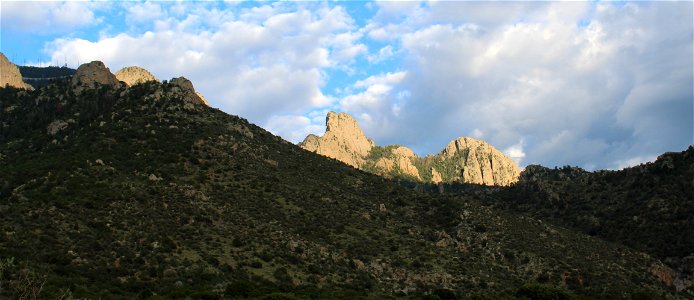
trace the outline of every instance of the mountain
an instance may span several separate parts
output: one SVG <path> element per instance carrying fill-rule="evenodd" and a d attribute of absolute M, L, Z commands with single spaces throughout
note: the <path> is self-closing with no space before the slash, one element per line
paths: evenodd
<path fill-rule="evenodd" d="M 71 81 L 72 91 L 78 96 L 83 90 L 90 91 L 101 86 L 109 86 L 115 88 L 121 87 L 122 85 L 115 75 L 111 73 L 109 69 L 101 61 L 94 61 L 81 65 L 76 71 L 76 73 L 72 76 Z"/>
<path fill-rule="evenodd" d="M 520 174 L 520 170 L 514 161 L 484 141 L 466 137 L 451 141 L 441 153 L 420 158 L 410 149 L 404 146 L 394 145 L 382 147 L 376 146 L 373 141 L 367 138 L 353 117 L 345 113 L 329 112 L 326 118 L 326 133 L 321 137 L 310 134 L 299 146 L 307 150 L 336 159 L 354 167 L 376 174 L 389 177 L 395 177 L 418 182 L 448 183 L 455 182 L 493 186 L 507 186 L 516 182 Z"/>
<path fill-rule="evenodd" d="M 244 120 L 204 105 L 185 78 L 178 78 L 163 82 L 151 81 L 131 86 L 112 83 L 102 64 L 92 63 L 88 68 L 106 80 L 107 84 L 64 78 L 33 91 L 0 87 L 0 203 L 0 298 L 20 298 L 40 291 L 40 298 L 163 298 L 350 299 L 383 298 L 444 299 L 474 298 L 539 299 L 537 295 L 550 295 L 555 299 L 598 298 L 678 299 L 687 296 L 667 286 L 666 266 L 659 260 L 632 248 L 488 205 L 484 193 L 429 193 L 403 187 L 395 182 L 297 147 Z"/>
<path fill-rule="evenodd" d="M 11 86 L 9 87 L 22 88 L 31 90 L 34 88 L 22 80 L 22 76 L 17 66 L 10 62 L 4 54 L 0 52 L 0 87 Z"/>
<path fill-rule="evenodd" d="M 61 67 L 53 66 L 46 67 L 24 66 L 18 66 L 23 81 L 28 84 L 36 88 L 49 84 L 53 80 L 67 78 L 71 77 L 76 71 L 75 69 L 72 69 L 65 66 Z"/>
<path fill-rule="evenodd" d="M 374 142 L 366 137 L 355 120 L 349 115 L 345 113 L 341 113 L 329 112 L 326 118 L 326 132 L 321 138 L 314 135 L 310 135 L 299 145 L 303 148 L 322 155 L 334 158 L 351 166 L 358 168 L 365 163 L 365 158 L 374 146 Z"/>
<path fill-rule="evenodd" d="M 151 81 L 160 82 L 154 75 L 144 68 L 136 66 L 129 66 L 121 69 L 114 74 L 117 80 L 121 81 L 128 86 L 132 86 L 145 83 Z M 196 102 L 200 101 L 207 106 L 209 106 L 209 104 L 205 98 L 198 92 L 196 92 L 191 81 L 185 78 L 182 77 L 178 78 L 172 79 L 172 83 L 183 87 L 184 89 L 194 91 L 195 96 L 189 95 L 189 97 L 197 97 L 197 99 L 192 101 Z"/>
<path fill-rule="evenodd" d="M 528 166 L 522 174 L 519 183 L 507 189 L 492 192 L 481 197 L 490 205 L 515 212 L 527 213 L 534 217 L 543 219 L 559 226 L 573 229 L 646 252 L 664 261 L 669 267 L 670 285 L 681 291 L 689 289 L 690 296 L 694 294 L 694 145 L 679 153 L 666 153 L 658 157 L 656 161 L 617 171 L 603 171 L 589 172 L 577 167 L 566 167 L 551 169 L 536 165 Z"/>

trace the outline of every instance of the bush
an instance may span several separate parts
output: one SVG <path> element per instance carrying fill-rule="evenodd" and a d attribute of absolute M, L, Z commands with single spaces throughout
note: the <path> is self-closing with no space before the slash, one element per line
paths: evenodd
<path fill-rule="evenodd" d="M 235 281 L 227 285 L 225 292 L 225 297 L 240 298 L 248 298 L 252 289 L 252 283 L 245 281 Z"/>
<path fill-rule="evenodd" d="M 550 286 L 537 284 L 526 284 L 519 288 L 515 295 L 521 299 L 540 300 L 572 300 L 577 298 L 574 294 L 568 291 Z"/>

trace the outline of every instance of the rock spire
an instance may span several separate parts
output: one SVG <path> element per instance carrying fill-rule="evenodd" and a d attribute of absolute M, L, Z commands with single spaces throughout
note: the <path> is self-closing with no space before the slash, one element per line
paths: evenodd
<path fill-rule="evenodd" d="M 329 112 L 326 118 L 326 132 L 321 138 L 314 135 L 310 135 L 299 145 L 303 148 L 328 157 L 334 158 L 354 167 L 360 167 L 364 162 L 364 158 L 369 152 L 374 145 L 373 141 L 369 140 L 365 135 L 355 120 L 349 115 L 345 113 L 341 113 Z"/>

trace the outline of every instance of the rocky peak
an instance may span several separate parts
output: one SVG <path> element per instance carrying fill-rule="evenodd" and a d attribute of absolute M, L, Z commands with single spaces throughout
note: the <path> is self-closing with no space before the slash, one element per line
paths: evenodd
<path fill-rule="evenodd" d="M 304 141 L 299 144 L 301 147 L 309 151 L 316 152 L 318 148 L 320 141 L 320 137 L 317 136 L 313 134 L 309 134 L 304 140 Z"/>
<path fill-rule="evenodd" d="M 175 94 L 180 94 L 187 101 L 194 104 L 201 104 L 208 105 L 206 100 L 199 93 L 195 91 L 194 87 L 191 81 L 184 77 L 180 77 L 171 79 L 170 83 L 173 87 L 172 92 Z"/>
<path fill-rule="evenodd" d="M 23 88 L 33 90 L 32 86 L 23 82 L 21 74 L 18 67 L 9 61 L 7 57 L 0 51 L 0 87 L 10 86 L 18 88 Z"/>
<path fill-rule="evenodd" d="M 520 171 L 514 161 L 484 141 L 468 138 L 459 138 L 450 142 L 442 152 L 436 155 L 420 158 L 409 148 L 402 146 L 375 147 L 374 143 L 366 137 L 354 118 L 345 113 L 328 112 L 326 119 L 326 133 L 321 137 L 309 134 L 299 146 L 307 150 L 342 161 L 347 164 L 370 172 L 388 177 L 399 176 L 409 180 L 438 182 L 459 182 L 495 186 L 506 186 L 518 181 Z"/>
<path fill-rule="evenodd" d="M 367 138 L 355 120 L 349 115 L 345 113 L 341 113 L 329 112 L 326 118 L 326 132 L 321 138 L 314 135 L 310 135 L 299 145 L 305 149 L 309 150 L 328 157 L 334 158 L 357 168 L 363 164 L 364 158 L 374 146 L 373 142 Z"/>
<path fill-rule="evenodd" d="M 350 146 L 351 150 L 356 153 L 363 156 L 367 155 L 374 145 L 373 141 L 367 138 L 354 118 L 348 114 L 342 113 L 329 112 L 326 118 L 326 135 L 338 138 Z"/>
<path fill-rule="evenodd" d="M 184 77 L 177 77 L 179 78 L 175 78 L 171 79 L 170 83 L 175 86 L 176 86 L 184 90 L 191 91 L 195 91 L 194 87 L 191 81 Z"/>
<path fill-rule="evenodd" d="M 336 113 L 331 111 L 327 113 L 326 120 L 326 130 L 334 133 L 342 132 L 340 133 L 359 133 L 363 135 L 359 126 L 354 118 L 348 114 L 342 112 Z"/>
<path fill-rule="evenodd" d="M 129 66 L 121 69 L 114 74 L 118 80 L 126 83 L 126 85 L 131 86 L 150 81 L 159 81 L 156 77 L 147 70 L 143 68 L 136 66 Z"/>
<path fill-rule="evenodd" d="M 453 139 L 439 155 L 445 159 L 450 160 L 460 168 L 461 172 L 457 181 L 467 183 L 487 185 L 497 185 L 506 186 L 517 182 L 520 175 L 520 170 L 514 161 L 486 142 L 468 137 Z"/>
<path fill-rule="evenodd" d="M 114 74 L 112 74 L 102 61 L 92 61 L 92 62 L 83 64 L 78 68 L 72 78 L 72 85 L 78 95 L 83 89 L 93 88 L 96 84 L 109 85 L 117 88 L 120 87 L 119 81 Z"/>

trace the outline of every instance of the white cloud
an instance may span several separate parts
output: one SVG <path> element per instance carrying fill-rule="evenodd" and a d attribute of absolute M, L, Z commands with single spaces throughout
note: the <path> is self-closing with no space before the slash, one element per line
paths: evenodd
<path fill-rule="evenodd" d="M 379 114 L 384 111 L 388 111 L 387 107 L 393 103 L 387 99 L 393 97 L 391 92 L 394 85 L 402 81 L 406 76 L 406 72 L 397 72 L 371 76 L 363 80 L 360 80 L 353 84 L 353 88 L 364 89 L 364 91 L 354 94 L 349 95 L 341 99 L 339 103 L 341 110 L 348 112 L 359 113 L 364 113 L 368 115 Z"/>
<path fill-rule="evenodd" d="M 46 51 L 50 53 L 54 61 L 60 61 L 65 57 L 76 57 L 82 62 L 102 59 L 114 72 L 123 66 L 139 65 L 148 69 L 161 79 L 184 76 L 192 80 L 199 91 L 206 96 L 212 105 L 232 114 L 240 115 L 262 126 L 268 125 L 279 126 L 277 116 L 290 116 L 328 105 L 335 100 L 320 91 L 326 80 L 324 69 L 343 64 L 360 53 L 358 41 L 359 36 L 352 33 L 352 20 L 341 7 L 319 7 L 314 10 L 295 8 L 290 4 L 273 3 L 269 5 L 242 10 L 237 18 L 232 14 L 198 6 L 186 7 L 187 13 L 181 14 L 181 19 L 169 16 L 168 9 L 180 11 L 181 7 L 165 8 L 162 3 L 161 14 L 155 8 L 153 16 L 139 15 L 138 20 L 145 21 L 157 16 L 164 18 L 156 21 L 153 30 L 142 33 L 123 33 L 113 36 L 104 36 L 95 41 L 74 38 L 58 39 L 48 45 Z M 142 10 L 146 6 L 159 4 L 145 3 L 130 12 Z M 218 16 L 216 21 L 208 22 L 204 16 Z M 276 128 L 277 132 L 288 132 Z"/>
<path fill-rule="evenodd" d="M 392 57 L 394 54 L 393 48 L 391 45 L 387 45 L 383 47 L 374 55 L 369 55 L 367 58 L 370 63 L 378 63 Z"/>
<path fill-rule="evenodd" d="M 505 149 L 504 149 L 503 153 L 508 156 L 516 162 L 519 166 L 522 162 L 522 161 L 526 154 L 525 153 L 523 149 L 523 144 L 525 143 L 521 140 L 520 142 Z"/>
<path fill-rule="evenodd" d="M 132 4 L 127 8 L 127 12 L 126 21 L 127 22 L 134 26 L 150 22 L 161 19 L 166 17 L 166 14 L 158 3 L 148 1 L 143 3 L 136 3 Z"/>
<path fill-rule="evenodd" d="M 285 115 L 281 116 L 272 116 L 266 124 L 266 129 L 276 135 L 282 136 L 285 139 L 293 143 L 298 143 L 304 140 L 307 135 L 312 134 L 317 134 L 325 129 L 323 125 L 314 124 L 308 117 L 296 115 Z"/>
<path fill-rule="evenodd" d="M 411 92 L 410 101 L 401 107 L 401 119 L 396 132 L 409 132 L 415 149 L 427 153 L 434 152 L 455 136 L 474 129 L 484 132 L 486 140 L 499 149 L 514 150 L 519 140 L 523 140 L 524 162 L 551 165 L 575 164 L 585 166 L 609 167 L 626 155 L 630 157 L 647 157 L 643 153 L 655 153 L 680 149 L 692 141 L 692 26 L 691 3 L 630 3 L 623 6 L 610 3 L 599 4 L 587 27 L 577 25 L 590 9 L 583 3 L 511 3 L 478 4 L 474 3 L 435 2 L 430 4 L 434 13 L 450 12 L 449 17 L 454 23 L 425 26 L 402 36 L 402 45 L 408 69 L 413 70 L 400 85 Z M 457 15 L 467 7 L 472 12 L 482 10 L 481 14 Z M 583 11 L 566 14 L 577 6 Z M 446 6 L 445 10 L 435 11 L 437 5 Z M 434 139 L 436 143 L 417 142 Z M 528 7 L 540 9 L 531 13 Z"/>
<path fill-rule="evenodd" d="M 338 103 L 338 110 L 352 114 L 357 120 L 362 128 L 369 137 L 374 139 L 380 143 L 394 143 L 397 138 L 393 138 L 393 132 L 395 121 L 399 116 L 402 105 L 406 102 L 409 97 L 409 92 L 396 87 L 407 77 L 407 72 L 401 71 L 370 76 L 364 80 L 359 80 L 352 85 L 350 90 L 354 89 L 362 91 L 352 93 L 340 99 Z"/>
<path fill-rule="evenodd" d="M 129 16 L 131 23 L 143 22 L 126 33 L 104 35 L 94 42 L 68 36 L 47 45 L 55 64 L 74 57 L 83 62 L 99 58 L 114 70 L 126 65 L 141 64 L 162 79 L 183 75 L 190 78 L 215 107 L 247 118 L 296 143 L 307 133 L 322 132 L 326 110 L 342 110 L 354 115 L 368 135 L 382 144 L 406 144 L 420 154 L 439 152 L 451 139 L 467 134 L 484 139 L 524 164 L 563 165 L 603 168 L 627 165 L 666 151 L 678 150 L 693 142 L 692 2 L 469 2 L 435 1 L 431 2 L 380 2 L 364 5 L 377 9 L 372 19 L 355 21 L 339 4 L 277 2 L 251 7 L 239 6 L 223 10 L 204 2 L 160 2 L 131 4 Z M 99 20 L 93 13 L 71 20 L 59 20 L 43 7 L 37 9 L 40 18 L 26 13 L 13 17 L 5 8 L 17 4 L 2 2 L 3 30 L 13 20 L 42 29 L 46 22 L 62 23 L 62 29 L 89 25 L 86 20 Z M 335 86 L 330 75 L 343 70 L 337 81 L 353 83 Z M 339 97 L 323 93 L 322 88 L 338 91 Z"/>
<path fill-rule="evenodd" d="M 332 57 L 338 61 L 349 61 L 353 59 L 357 56 L 368 52 L 367 47 L 363 44 L 357 42 L 362 36 L 362 34 L 358 32 L 346 32 L 334 36 L 334 37 L 329 40 L 329 45 L 331 45 L 335 50 Z"/>
<path fill-rule="evenodd" d="M 402 81 L 406 76 L 408 72 L 400 71 L 402 72 L 389 73 L 371 76 L 363 80 L 360 80 L 354 83 L 354 87 L 359 88 L 368 88 L 375 85 L 391 85 L 396 84 Z"/>
<path fill-rule="evenodd" d="M 62 2 L 28 1 L 3 1 L 0 5 L 2 13 L 2 27 L 6 30 L 14 30 L 34 34 L 44 34 L 67 33 L 77 28 L 91 26 L 99 24 L 102 19 L 95 17 L 95 11 L 107 7 L 109 3 L 77 2 L 78 1 Z"/>

